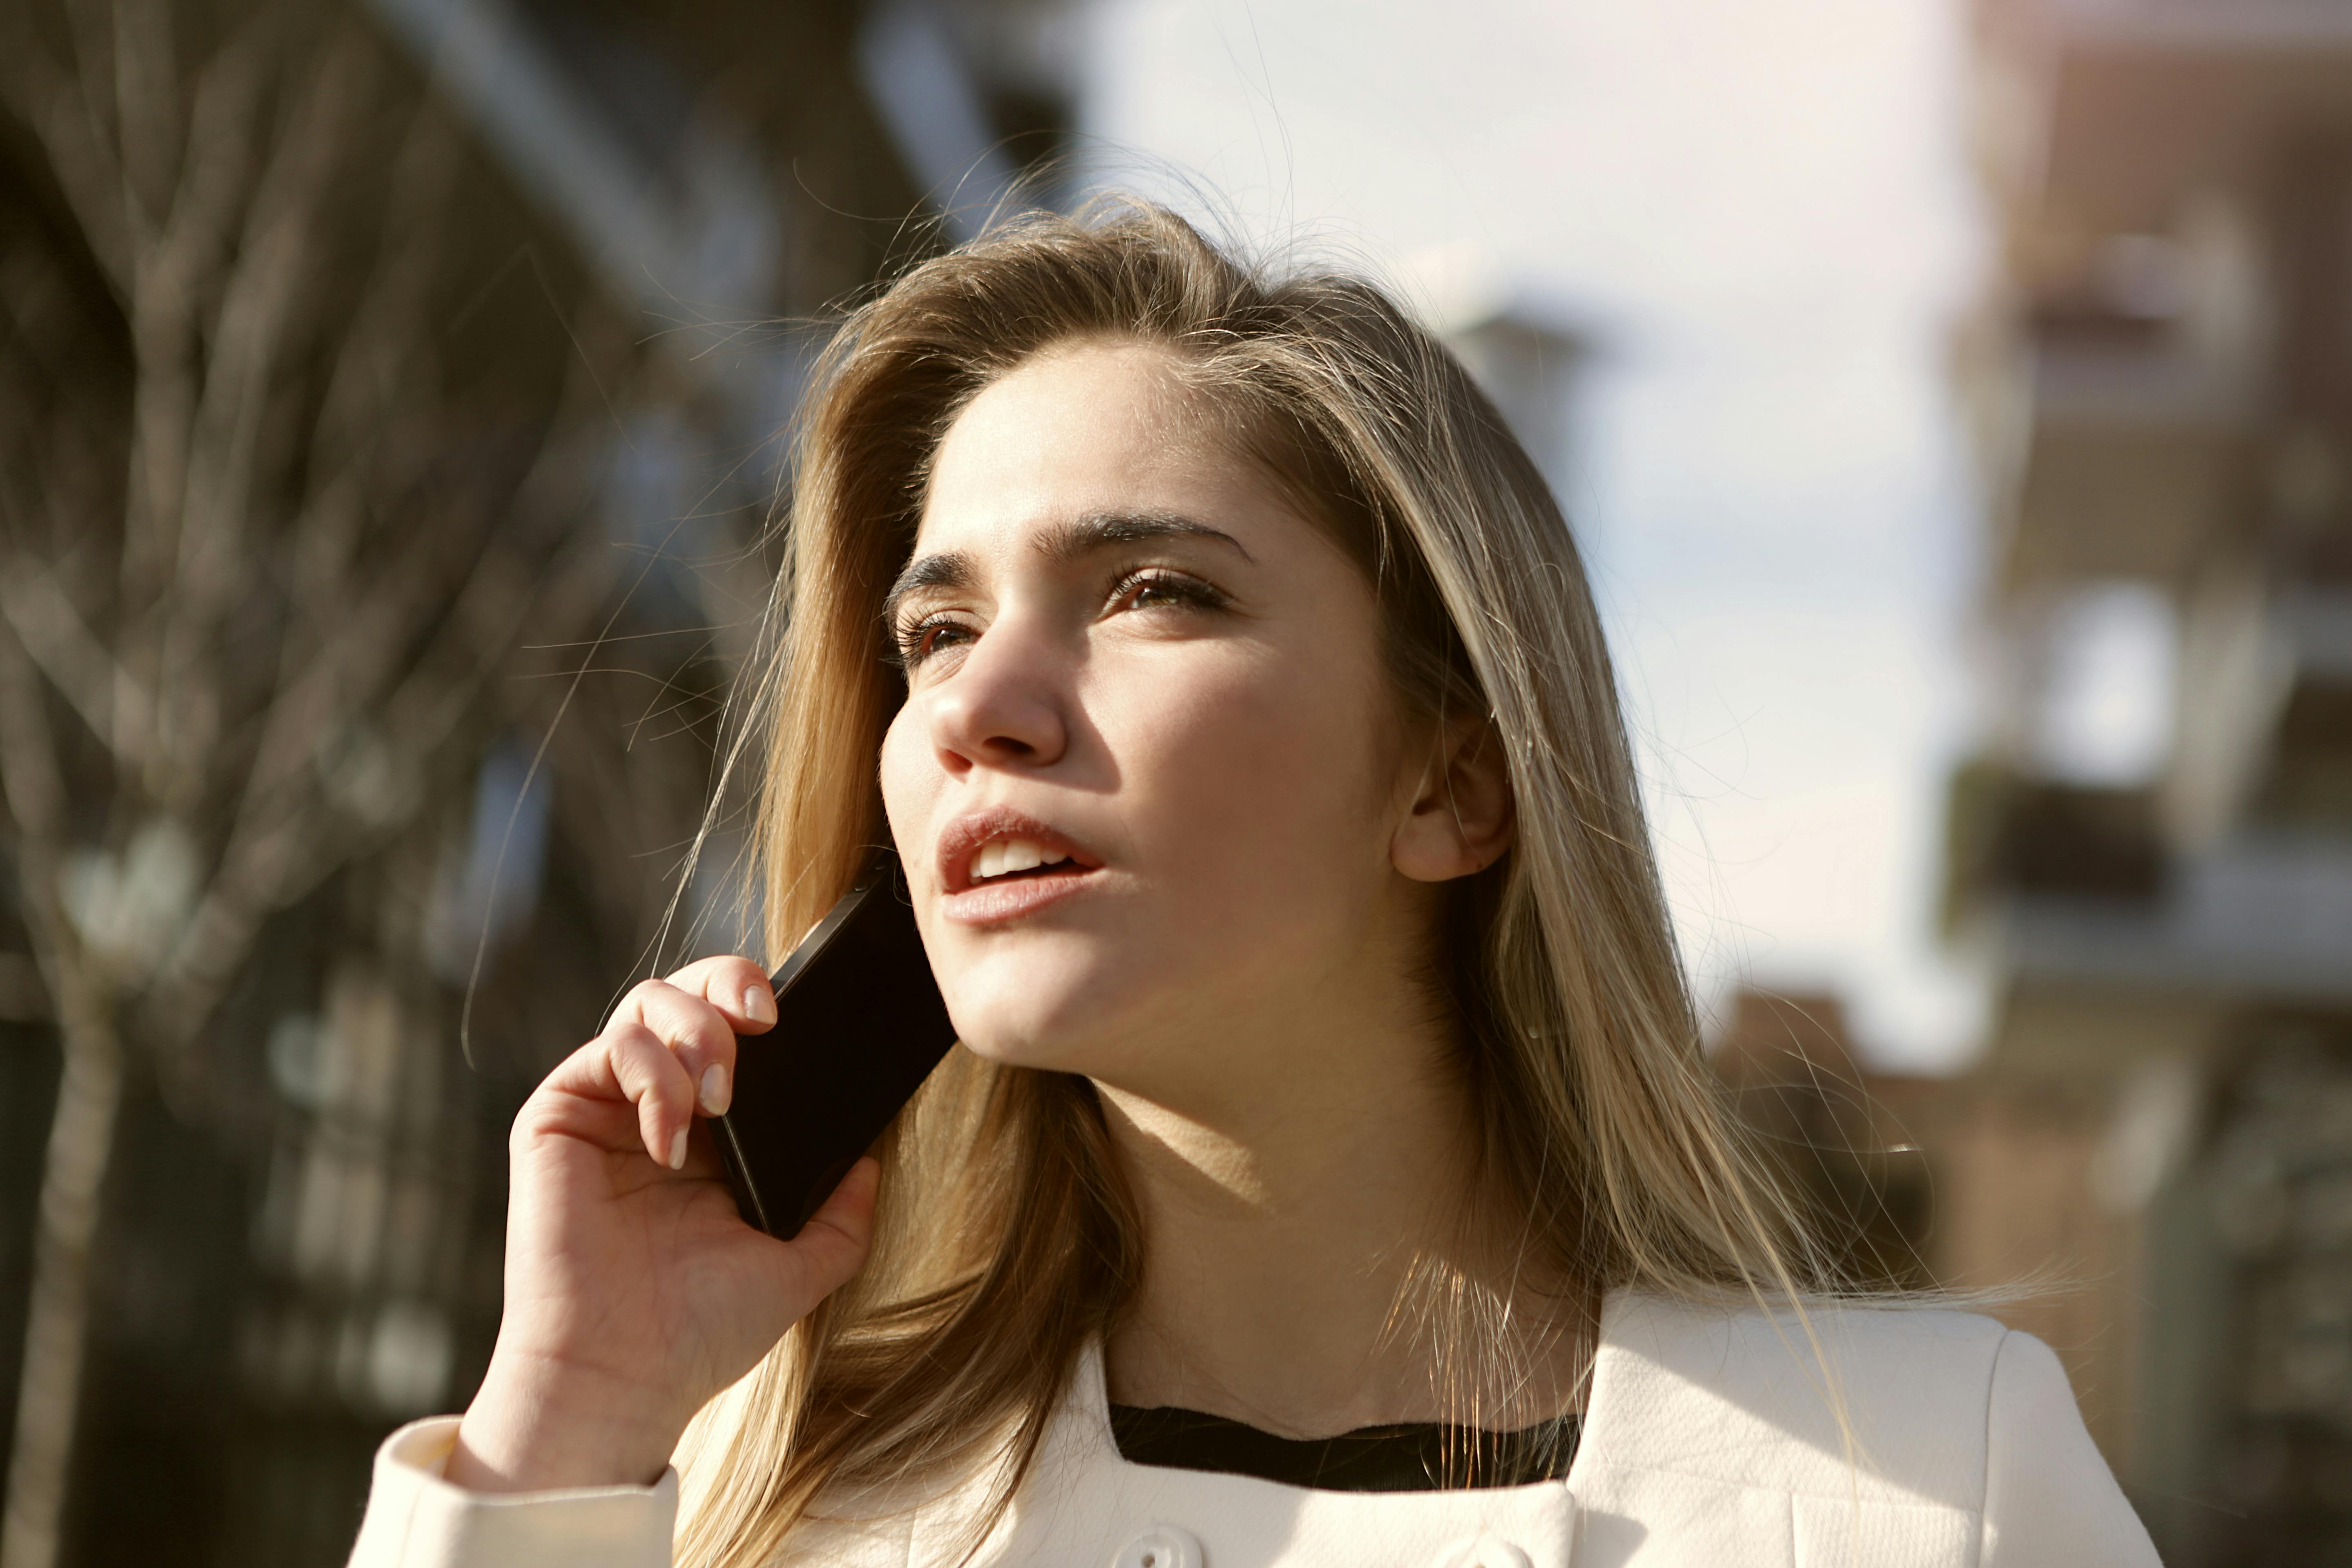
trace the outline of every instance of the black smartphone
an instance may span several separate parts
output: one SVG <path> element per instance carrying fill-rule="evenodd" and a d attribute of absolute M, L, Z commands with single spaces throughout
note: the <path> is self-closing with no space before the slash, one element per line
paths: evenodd
<path fill-rule="evenodd" d="M 898 857 L 884 852 L 799 945 L 772 978 L 779 1021 L 766 1034 L 739 1037 L 734 1090 L 727 1114 L 712 1120 L 712 1131 L 739 1209 L 746 1222 L 778 1238 L 792 1239 L 908 1101 L 954 1042 L 955 1033 L 930 970 Z"/>

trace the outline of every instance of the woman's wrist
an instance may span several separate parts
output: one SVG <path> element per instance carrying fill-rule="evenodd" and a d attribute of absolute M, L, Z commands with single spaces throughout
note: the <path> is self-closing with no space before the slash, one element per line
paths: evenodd
<path fill-rule="evenodd" d="M 684 1428 L 644 1386 L 592 1368 L 545 1358 L 507 1354 L 503 1347 L 495 1352 L 482 1385 L 465 1413 L 444 1475 L 450 1482 L 471 1491 L 501 1492 L 652 1483 L 659 1479 Z"/>

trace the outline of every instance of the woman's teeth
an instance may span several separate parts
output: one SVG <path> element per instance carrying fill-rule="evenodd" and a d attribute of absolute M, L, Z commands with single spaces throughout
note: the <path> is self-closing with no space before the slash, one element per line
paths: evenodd
<path fill-rule="evenodd" d="M 1070 858 L 1060 851 L 1051 851 L 1032 841 L 1015 838 L 987 844 L 975 854 L 971 868 L 971 879 L 976 882 L 1010 873 L 1033 869 L 1042 866 L 1063 863 Z"/>

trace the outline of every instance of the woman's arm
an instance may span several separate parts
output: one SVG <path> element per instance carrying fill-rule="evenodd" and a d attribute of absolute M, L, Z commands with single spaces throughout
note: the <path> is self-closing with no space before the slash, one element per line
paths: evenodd
<path fill-rule="evenodd" d="M 446 1468 L 449 1480 L 478 1491 L 652 1483 L 661 1473 L 688 1419 L 706 1401 L 748 1372 L 790 1327 L 859 1268 L 867 1246 L 876 1168 L 863 1163 L 793 1242 L 778 1242 L 740 1220 L 708 1134 L 696 1135 L 696 1115 L 723 1111 L 730 1098 L 737 1032 L 764 1033 L 776 1016 L 765 974 L 746 959 L 720 957 L 634 988 L 600 1035 L 561 1064 L 525 1103 L 512 1129 L 503 1319 L 485 1381 L 467 1412 Z"/>
<path fill-rule="evenodd" d="M 388 1438 L 377 1454 L 367 1510 L 349 1568 L 669 1568 L 678 1489 L 675 1471 L 667 1471 L 656 1485 L 579 1489 L 550 1492 L 494 1494 L 468 1491 L 444 1479 L 444 1469 L 457 1437 L 457 1417 L 438 1417 L 405 1426 Z"/>
<path fill-rule="evenodd" d="M 503 1318 L 486 1377 L 462 1420 L 417 1424 L 385 1444 L 354 1563 L 375 1568 L 528 1563 L 536 1540 L 566 1563 L 665 1563 L 676 1489 L 668 1458 L 694 1412 L 751 1370 L 791 1326 L 861 1267 L 867 1250 L 877 1167 L 862 1160 L 794 1240 L 779 1242 L 741 1221 L 698 1115 L 723 1112 L 730 1097 L 737 1033 L 764 1033 L 776 1016 L 765 974 L 747 959 L 719 957 L 633 989 L 602 1033 L 559 1066 L 527 1100 L 512 1128 Z"/>

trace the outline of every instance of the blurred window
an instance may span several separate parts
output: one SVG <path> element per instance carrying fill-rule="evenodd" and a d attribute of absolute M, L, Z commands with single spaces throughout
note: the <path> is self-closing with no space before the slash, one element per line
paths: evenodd
<path fill-rule="evenodd" d="M 2176 613 L 2168 595 L 2151 584 L 2117 581 L 2092 584 L 2073 591 L 2053 607 L 2045 631 L 2038 710 L 2032 733 L 2034 761 L 2041 774 L 2055 782 L 2093 787 L 2132 788 L 2150 784 L 2164 769 L 2173 747 L 2179 642 Z"/>

